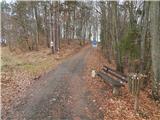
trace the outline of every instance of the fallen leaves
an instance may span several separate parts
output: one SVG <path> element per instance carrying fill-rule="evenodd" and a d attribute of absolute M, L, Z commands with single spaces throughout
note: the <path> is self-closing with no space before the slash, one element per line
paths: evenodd
<path fill-rule="evenodd" d="M 156 103 L 147 96 L 152 93 L 150 92 L 150 88 L 145 88 L 147 89 L 147 93 L 145 89 L 145 91 L 141 91 L 140 98 L 140 110 L 138 114 L 135 114 L 133 108 L 134 101 L 134 97 L 133 96 L 129 94 L 127 85 L 124 85 L 126 86 L 122 88 L 122 95 L 118 97 L 117 98 L 112 95 L 112 89 L 109 85 L 105 83 L 99 78 L 98 77 L 92 78 L 91 73 L 93 69 L 97 71 L 98 71 L 101 69 L 104 64 L 114 69 L 115 68 L 115 64 L 109 64 L 107 61 L 100 52 L 100 50 L 99 49 L 95 49 L 91 51 L 91 55 L 88 57 L 87 64 L 86 77 L 88 88 L 92 93 L 93 94 L 92 98 L 100 107 L 104 115 L 104 120 L 112 119 L 115 120 L 141 120 L 145 119 L 154 120 L 159 120 L 160 118 L 160 109 Z M 111 62 L 114 63 L 114 61 Z"/>
<path fill-rule="evenodd" d="M 5 116 L 12 105 L 20 104 L 21 99 L 25 97 L 25 94 L 28 88 L 33 84 L 39 80 L 41 76 L 42 76 L 46 73 L 54 68 L 66 58 L 70 56 L 80 50 L 81 47 L 74 41 L 69 45 L 64 42 L 66 41 L 62 42 L 60 52 L 59 52 L 55 54 L 48 54 L 52 52 L 51 51 L 50 49 L 42 48 L 38 51 L 34 51 L 23 53 L 21 53 L 17 54 L 13 52 L 12 53 L 7 49 L 9 48 L 2 48 L 2 66 L 0 67 L 3 67 L 1 74 L 1 79 L 2 91 L 1 89 L 2 97 L 2 103 L 3 105 L 2 110 L 3 116 Z M 55 101 L 55 98 L 53 98 L 53 101 Z"/>

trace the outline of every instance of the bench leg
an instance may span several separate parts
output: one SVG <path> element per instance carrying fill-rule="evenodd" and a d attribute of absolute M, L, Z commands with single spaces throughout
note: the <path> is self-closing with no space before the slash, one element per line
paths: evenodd
<path fill-rule="evenodd" d="M 117 87 L 113 87 L 113 95 L 117 96 L 120 95 L 120 89 Z"/>

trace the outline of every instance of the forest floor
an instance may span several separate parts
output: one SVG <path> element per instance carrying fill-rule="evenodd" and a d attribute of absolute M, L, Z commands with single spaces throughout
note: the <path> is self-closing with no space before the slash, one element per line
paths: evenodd
<path fill-rule="evenodd" d="M 98 49 L 91 48 L 90 46 L 86 46 L 80 50 L 79 47 L 74 47 L 77 51 L 81 51 L 74 55 L 75 51 L 73 50 L 73 46 L 68 50 L 73 52 L 67 52 L 66 54 L 70 54 L 68 58 L 64 57 L 59 60 L 58 64 L 56 64 L 58 60 L 54 60 L 56 55 L 51 55 L 53 58 L 46 57 L 46 61 L 40 62 L 43 66 L 50 66 L 47 68 L 37 68 L 37 70 L 31 70 L 36 69 L 36 65 L 32 68 L 32 61 L 29 68 L 32 72 L 41 69 L 40 72 L 35 72 L 33 76 L 27 77 L 23 74 L 31 75 L 28 72 L 28 66 L 25 74 L 23 70 L 26 67 L 22 67 L 23 69 L 18 70 L 20 66 L 18 62 L 18 67 L 12 68 L 13 72 L 11 77 L 7 79 L 9 81 L 4 82 L 2 78 L 2 101 L 3 105 L 2 112 L 2 120 L 9 119 L 21 120 L 25 118 L 32 120 L 72 120 L 117 120 L 121 119 L 130 120 L 140 120 L 144 119 L 155 120 L 160 120 L 160 105 L 152 100 L 150 96 L 151 94 L 150 88 L 143 90 L 140 95 L 140 108 L 139 113 L 135 114 L 133 109 L 134 99 L 128 92 L 127 85 L 122 88 L 122 95 L 118 97 L 114 97 L 112 94 L 112 88 L 108 84 L 104 83 L 99 77 L 91 78 L 91 72 L 93 69 L 100 70 L 104 64 L 113 68 L 116 66 L 109 64 Z M 45 74 L 39 74 L 44 73 L 44 69 L 51 71 Z M 39 59 L 45 58 L 44 53 Z M 17 79 L 12 77 L 19 74 Z M 40 55 L 36 52 L 35 57 L 37 57 Z M 1 74 L 6 73 L 5 68 Z M 23 60 L 29 60 L 29 57 L 27 57 Z M 6 93 L 7 89 L 12 89 Z M 19 97 L 18 93 L 23 93 Z M 50 62 L 53 62 L 51 66 Z M 22 87 L 23 85 L 28 87 Z M 7 102 L 10 103 L 7 106 Z M 28 64 L 28 61 L 25 63 Z M 65 58 L 65 60 L 62 59 Z"/>
<path fill-rule="evenodd" d="M 1 100 L 3 105 L 2 109 L 2 113 L 5 115 L 10 108 L 10 106 L 16 102 L 20 102 L 20 98 L 21 98 L 26 95 L 24 94 L 31 86 L 33 84 L 42 76 L 47 73 L 51 70 L 55 69 L 57 65 L 61 63 L 65 59 L 77 53 L 81 48 L 78 41 L 72 41 L 70 45 L 66 44 L 65 40 L 63 43 L 62 41 L 60 52 L 55 54 L 51 54 L 51 49 L 40 47 L 39 51 L 36 51 L 22 52 L 19 50 L 13 51 L 15 52 L 10 52 L 8 47 L 1 47 L 1 94 L 2 98 Z"/>
<path fill-rule="evenodd" d="M 88 60 L 87 67 L 86 77 L 88 88 L 91 92 L 92 90 L 92 99 L 97 102 L 96 103 L 99 107 L 103 113 L 104 117 L 104 120 L 160 120 L 160 103 L 153 100 L 151 96 L 151 84 L 148 84 L 148 85 L 145 89 L 141 91 L 140 96 L 139 111 L 135 115 L 134 110 L 134 96 L 132 96 L 129 92 L 127 83 L 124 88 L 123 86 L 122 88 L 122 95 L 117 97 L 115 97 L 112 93 L 112 87 L 105 83 L 104 83 L 102 79 L 98 77 L 93 78 L 91 77 L 91 73 L 92 69 L 101 70 L 104 64 L 108 66 L 113 69 L 116 69 L 116 66 L 112 60 L 112 64 L 109 64 L 100 51 L 99 49 L 95 50 L 94 54 L 91 54 Z M 126 73 L 124 74 L 127 74 L 126 69 L 125 71 Z"/>

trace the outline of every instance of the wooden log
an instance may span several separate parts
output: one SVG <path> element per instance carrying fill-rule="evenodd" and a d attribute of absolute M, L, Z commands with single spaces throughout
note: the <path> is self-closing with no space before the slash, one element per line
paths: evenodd
<path fill-rule="evenodd" d="M 105 65 L 103 67 L 107 69 L 109 71 L 111 71 L 121 76 L 122 77 L 127 78 L 127 76 L 120 72 L 110 68 Z"/>
<path fill-rule="evenodd" d="M 109 76 L 107 75 L 102 72 L 97 72 L 97 75 L 104 79 L 105 82 L 109 83 L 113 86 L 115 86 L 119 87 L 124 86 L 120 81 L 116 80 L 115 80 Z"/>
<path fill-rule="evenodd" d="M 107 73 L 119 79 L 123 82 L 127 82 L 126 78 L 123 77 L 117 74 L 116 74 L 113 72 L 107 69 L 103 68 L 102 70 L 106 73 Z"/>
<path fill-rule="evenodd" d="M 101 77 L 104 81 L 105 82 L 110 84 L 113 88 L 113 94 L 116 96 L 120 95 L 121 92 L 120 91 L 121 86 L 125 86 L 120 82 L 121 81 L 115 80 L 102 72 L 98 72 L 97 75 Z"/>

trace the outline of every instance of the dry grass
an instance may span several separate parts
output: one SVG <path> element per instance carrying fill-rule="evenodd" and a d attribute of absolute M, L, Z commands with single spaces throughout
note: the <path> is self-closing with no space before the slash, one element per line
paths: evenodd
<path fill-rule="evenodd" d="M 34 51 L 23 53 L 18 53 L 18 54 L 14 52 L 11 53 L 7 47 L 1 49 L 2 51 L 1 59 L 2 61 L 1 66 L 1 70 L 4 71 L 8 71 L 9 69 L 7 68 L 16 68 L 20 69 L 25 70 L 34 74 L 38 72 L 39 74 L 39 71 L 43 71 L 44 72 L 46 70 L 52 69 L 55 64 L 56 64 L 61 60 L 65 58 L 78 50 L 81 47 L 77 44 L 79 43 L 73 43 L 73 42 L 69 45 L 62 43 L 62 47 L 59 53 L 54 54 L 51 54 L 51 49 L 46 48 L 42 48 L 38 51 Z"/>
<path fill-rule="evenodd" d="M 2 110 L 2 114 L 7 111 L 12 103 L 19 102 L 20 100 L 23 96 L 28 87 L 31 87 L 32 84 L 38 80 L 38 78 L 47 72 L 51 70 L 57 68 L 55 67 L 63 61 L 63 60 L 79 51 L 81 47 L 79 45 L 75 40 L 75 42 L 71 42 L 70 46 L 64 42 L 62 43 L 61 47 L 60 52 L 55 54 L 51 54 L 51 49 L 46 48 L 42 48 L 38 51 L 24 52 L 26 53 L 20 52 L 10 52 L 8 48 L 7 47 L 1 48 L 1 74 L 2 102 L 3 106 Z"/>

